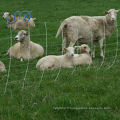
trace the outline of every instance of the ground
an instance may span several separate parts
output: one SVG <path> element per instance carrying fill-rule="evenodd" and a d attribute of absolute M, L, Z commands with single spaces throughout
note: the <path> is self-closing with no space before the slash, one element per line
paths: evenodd
<path fill-rule="evenodd" d="M 20 62 L 19 60 L 14 59 L 10 60 L 10 58 L 5 54 L 10 45 L 11 37 L 12 35 L 12 44 L 15 44 L 14 37 L 18 31 L 10 31 L 6 26 L 6 21 L 2 19 L 2 14 L 6 11 L 10 11 L 13 15 L 15 11 L 25 11 L 23 10 L 31 11 L 32 17 L 36 17 L 36 28 L 31 30 L 30 29 L 31 36 L 31 40 L 44 46 L 45 50 L 44 56 L 47 54 L 61 54 L 61 37 L 55 39 L 55 35 L 59 26 L 61 21 L 70 16 L 77 15 L 89 15 L 91 16 L 104 15 L 104 11 L 114 8 L 119 9 L 120 4 L 120 0 L 53 0 L 42 0 L 44 1 L 36 0 L 19 0 L 21 1 L 13 0 L 2 0 L 0 4 L 0 11 L 1 15 L 0 20 L 0 58 L 5 64 L 7 69 L 7 73 L 0 73 L 0 120 L 89 120 L 120 120 L 120 88 L 120 51 L 119 46 L 120 48 L 119 40 L 120 36 L 118 34 L 118 43 L 117 45 L 117 36 L 115 32 L 110 39 L 106 40 L 105 49 L 105 57 L 106 55 L 104 62 L 99 56 L 99 45 L 97 49 L 97 54 L 95 59 L 93 59 L 93 65 L 89 66 L 82 66 L 76 67 L 72 69 L 66 69 L 50 71 L 41 72 L 36 70 L 35 66 L 39 58 L 33 60 Z M 118 13 L 118 26 L 119 24 L 120 15 Z M 56 109 L 56 107 L 63 107 L 63 109 Z M 47 30 L 47 36 L 45 35 Z M 118 49 L 116 49 L 118 45 Z"/>

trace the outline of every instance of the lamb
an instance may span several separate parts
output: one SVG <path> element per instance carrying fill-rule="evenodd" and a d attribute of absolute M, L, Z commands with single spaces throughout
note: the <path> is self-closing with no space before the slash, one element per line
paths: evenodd
<path fill-rule="evenodd" d="M 73 62 L 74 66 L 79 65 L 90 65 L 92 63 L 92 59 L 89 53 L 90 51 L 90 49 L 88 45 L 84 44 L 80 45 L 82 46 L 75 46 L 75 50 L 76 48 L 80 50 L 80 54 L 74 54 L 74 57 Z"/>
<path fill-rule="evenodd" d="M 0 62 L 0 72 L 6 72 L 6 69 L 4 64 L 1 60 Z"/>
<path fill-rule="evenodd" d="M 94 46 L 94 49 L 92 53 L 93 57 L 95 57 L 95 48 L 97 43 L 99 42 L 100 44 L 100 52 L 101 50 L 100 56 L 104 58 L 103 46 L 103 42 L 105 38 L 106 39 L 110 37 L 115 30 L 117 19 L 117 14 L 119 10 L 111 9 L 105 12 L 106 15 L 104 16 L 92 16 L 94 17 L 88 16 L 73 16 L 66 19 L 62 22 L 57 32 L 56 37 L 57 38 L 60 34 L 62 31 L 63 37 L 62 49 L 63 51 L 66 46 L 66 42 L 68 41 L 70 42 L 69 46 L 74 46 L 77 40 L 78 41 L 82 43 L 87 43 L 92 42 Z"/>
<path fill-rule="evenodd" d="M 72 68 L 73 67 L 73 63 L 74 51 L 74 47 L 67 47 L 69 48 L 65 48 L 66 53 L 63 55 L 58 56 L 54 55 L 52 55 L 46 56 L 42 58 L 37 62 L 36 67 L 38 70 L 47 70 L 51 69 L 51 70 L 59 68 Z"/>
<path fill-rule="evenodd" d="M 8 52 L 7 52 L 10 57 L 15 57 L 13 58 L 21 59 L 21 61 L 30 59 L 34 59 L 35 58 L 43 55 L 44 51 L 44 50 L 42 46 L 31 41 L 30 40 L 30 36 L 29 36 L 27 31 L 23 30 L 19 31 L 17 36 L 15 38 L 16 42 L 17 41 L 19 42 L 17 43 L 11 47 L 9 48 Z"/>
<path fill-rule="evenodd" d="M 34 28 L 35 26 L 35 22 L 33 21 L 37 18 L 30 18 L 29 22 L 27 18 L 24 20 L 24 17 L 19 17 L 21 18 L 17 17 L 16 16 L 15 20 L 14 22 L 14 17 L 11 13 L 7 12 L 6 11 L 3 15 L 3 18 L 9 21 L 7 21 L 8 23 L 8 28 L 10 28 L 14 30 L 18 29 L 22 30 L 20 29 L 30 28 Z"/>

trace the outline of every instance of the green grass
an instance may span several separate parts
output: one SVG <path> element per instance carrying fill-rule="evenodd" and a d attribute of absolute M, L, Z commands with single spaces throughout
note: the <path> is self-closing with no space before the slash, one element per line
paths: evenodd
<path fill-rule="evenodd" d="M 120 48 L 118 51 L 118 56 L 114 64 L 112 65 L 115 57 L 116 49 L 116 33 L 114 33 L 112 37 L 106 41 L 106 57 L 104 62 L 101 67 L 102 60 L 99 56 L 99 47 L 98 45 L 96 57 L 93 61 L 93 63 L 90 67 L 86 66 L 80 66 L 73 69 L 67 69 L 48 71 L 43 72 L 37 71 L 35 67 L 37 62 L 39 58 L 30 61 L 27 75 L 25 81 L 24 79 L 27 66 L 27 61 L 21 62 L 15 59 L 12 59 L 11 64 L 10 74 L 6 91 L 6 93 L 4 94 L 8 73 L 0 73 L 0 120 L 89 120 L 120 120 L 120 76 L 120 60 Z M 37 17 L 36 24 L 36 28 L 31 30 L 31 40 L 44 46 L 45 49 L 46 43 L 46 36 L 45 23 L 47 24 L 48 40 L 48 54 L 61 54 L 61 38 L 55 39 L 55 35 L 61 21 L 70 16 L 75 15 L 89 15 L 91 16 L 104 15 L 104 11 L 113 8 L 119 9 L 120 0 L 100 0 L 102 1 L 94 0 L 42 0 L 19 0 L 2 0 L 0 4 L 0 10 L 1 14 L 6 11 L 13 13 L 18 10 L 20 11 L 27 10 L 32 11 L 32 17 Z M 10 43 L 10 30 L 6 28 L 6 22 L 0 16 L 0 58 L 5 64 L 8 71 L 9 65 L 9 57 L 5 55 L 5 53 L 9 47 Z M 104 109 L 71 109 L 57 110 L 53 108 L 58 107 L 80 108 L 84 107 L 91 108 L 102 108 L 106 107 L 111 108 L 106 110 Z M 14 38 L 18 31 L 12 31 L 12 35 Z M 120 15 L 118 13 L 118 26 L 119 24 Z M 113 66 L 109 69 L 106 69 L 111 65 Z M 15 42 L 13 38 L 13 45 Z"/>

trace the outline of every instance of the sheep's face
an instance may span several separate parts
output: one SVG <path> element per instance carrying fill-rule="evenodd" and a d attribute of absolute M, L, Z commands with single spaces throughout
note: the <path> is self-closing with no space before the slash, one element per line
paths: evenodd
<path fill-rule="evenodd" d="M 74 55 L 74 47 L 67 47 L 69 48 L 65 48 L 65 51 L 67 55 L 73 57 Z"/>
<path fill-rule="evenodd" d="M 28 32 L 24 30 L 20 30 L 22 31 L 19 31 L 15 38 L 15 40 L 19 42 L 23 42 L 28 35 Z"/>
<path fill-rule="evenodd" d="M 3 15 L 4 20 L 5 19 L 8 19 L 11 14 L 9 12 L 5 12 Z"/>
<path fill-rule="evenodd" d="M 88 45 L 84 44 L 80 46 L 80 49 L 81 53 L 85 53 L 83 52 L 89 53 L 90 51 L 90 49 Z"/>
<path fill-rule="evenodd" d="M 105 12 L 105 14 L 106 14 L 108 19 L 113 22 L 117 20 L 117 14 L 119 11 L 120 10 L 111 9 L 110 10 Z"/>
<path fill-rule="evenodd" d="M 88 45 L 84 44 L 80 46 L 75 46 L 75 49 L 79 49 L 81 53 L 89 53 L 90 51 L 90 49 Z"/>

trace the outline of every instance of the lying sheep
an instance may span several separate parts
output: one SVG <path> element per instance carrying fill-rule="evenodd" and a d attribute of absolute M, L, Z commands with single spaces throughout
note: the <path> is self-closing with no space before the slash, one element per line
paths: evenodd
<path fill-rule="evenodd" d="M 8 28 L 11 28 L 15 30 L 18 29 L 32 28 L 36 27 L 35 26 L 35 22 L 33 21 L 37 18 L 30 18 L 29 22 L 27 18 L 24 20 L 24 17 L 19 17 L 21 18 L 17 17 L 15 18 L 15 22 L 14 20 L 14 16 L 8 12 L 6 12 L 3 14 L 3 18 L 7 20 L 8 20 Z"/>
<path fill-rule="evenodd" d="M 37 62 L 36 67 L 37 69 L 42 70 L 54 69 L 61 68 L 72 68 L 73 66 L 73 62 L 74 52 L 74 48 L 72 47 L 67 47 L 69 48 L 65 48 L 66 53 L 63 55 L 58 56 L 54 55 L 52 55 L 46 56 L 42 58 Z"/>
<path fill-rule="evenodd" d="M 24 30 L 20 30 L 22 31 L 19 31 L 17 36 L 15 38 L 16 42 L 17 41 L 19 42 L 17 43 L 11 47 L 9 48 L 8 52 L 9 56 L 19 59 L 21 59 L 21 62 L 24 58 L 24 60 L 33 59 L 37 57 L 42 56 L 44 52 L 44 50 L 42 46 L 31 41 L 30 40 L 30 36 L 27 34 L 29 33 Z"/>
<path fill-rule="evenodd" d="M 74 47 L 80 50 L 80 54 L 74 54 L 73 64 L 76 66 L 77 65 L 82 65 L 89 64 L 89 66 L 92 62 L 92 59 L 89 53 L 90 51 L 90 49 L 88 45 L 84 44 L 80 45 L 82 46 L 76 46 Z"/>
<path fill-rule="evenodd" d="M 0 62 L 0 72 L 6 72 L 6 69 L 4 64 L 1 60 Z"/>
<path fill-rule="evenodd" d="M 94 58 L 95 56 L 95 51 L 96 43 L 100 42 L 100 48 L 101 52 L 100 56 L 103 57 L 104 57 L 103 48 L 103 40 L 109 38 L 115 30 L 117 18 L 117 14 L 119 10 L 111 9 L 108 11 L 104 13 L 107 15 L 103 16 L 92 16 L 94 17 L 86 16 L 73 16 L 68 18 L 64 20 L 60 26 L 56 35 L 57 38 L 59 36 L 62 31 L 63 33 L 63 38 L 62 49 L 63 51 L 65 47 L 66 49 L 66 42 L 68 41 L 70 42 L 69 46 L 74 46 L 77 40 L 78 41 L 82 43 L 86 43 L 93 42 L 94 46 L 93 55 Z"/>

